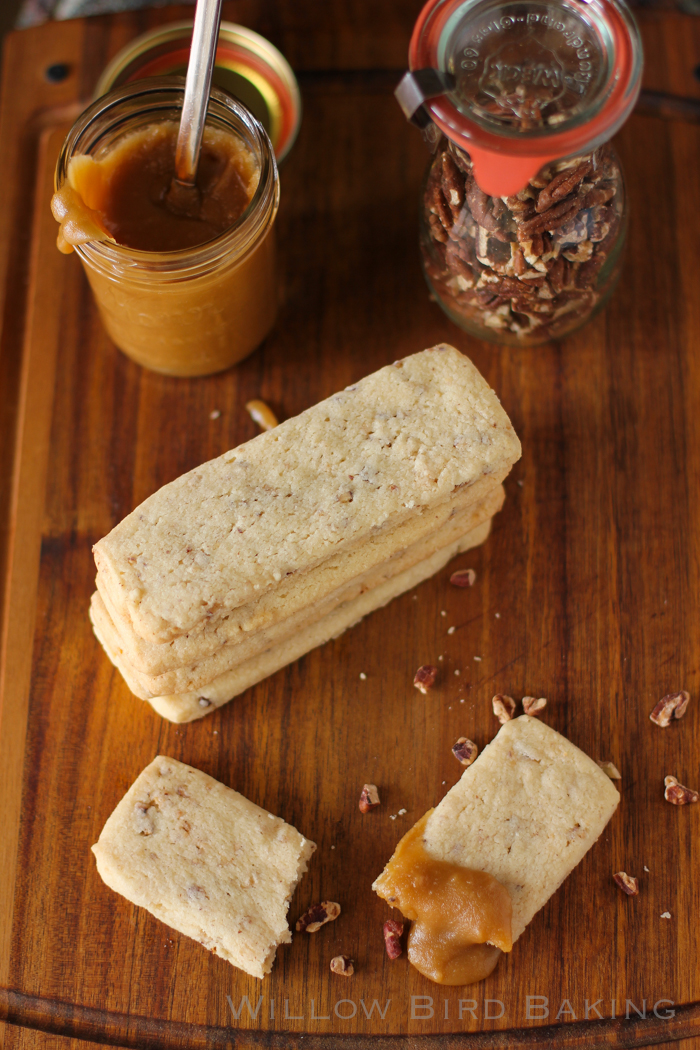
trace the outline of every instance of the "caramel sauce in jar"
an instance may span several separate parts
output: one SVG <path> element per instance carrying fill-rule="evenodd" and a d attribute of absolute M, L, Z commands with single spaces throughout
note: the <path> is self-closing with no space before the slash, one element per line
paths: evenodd
<path fill-rule="evenodd" d="M 172 189 L 181 87 L 178 78 L 155 78 L 140 85 L 128 85 L 91 106 L 70 131 L 59 160 L 52 209 L 60 224 L 58 246 L 63 252 L 78 251 L 108 334 L 126 354 L 147 368 L 173 375 L 188 376 L 213 373 L 229 367 L 252 352 L 271 330 L 277 312 L 274 224 L 279 198 L 279 182 L 272 148 L 262 127 L 240 104 L 217 91 L 213 92 L 198 168 L 196 189 L 177 196 Z"/>
<path fill-rule="evenodd" d="M 145 252 L 169 252 L 195 247 L 219 236 L 239 219 L 252 198 L 260 173 L 251 152 L 236 138 L 218 129 L 205 128 L 193 200 L 184 209 L 171 202 L 170 188 L 175 174 L 175 155 L 178 127 L 174 122 L 167 121 L 143 128 L 126 136 L 100 160 L 85 154 L 72 157 L 69 163 L 67 183 L 53 196 L 52 209 L 60 224 L 58 248 L 66 252 L 72 251 L 74 244 L 106 236 L 118 244 Z"/>
<path fill-rule="evenodd" d="M 485 872 L 465 868 L 430 856 L 423 846 L 423 834 L 431 809 L 400 841 L 386 868 L 375 884 L 378 895 L 400 910 L 412 923 L 408 940 L 408 960 L 426 977 L 443 985 L 466 985 L 482 980 L 493 971 L 502 953 L 510 951 L 512 946 L 512 901 L 506 888 L 493 876 Z"/>

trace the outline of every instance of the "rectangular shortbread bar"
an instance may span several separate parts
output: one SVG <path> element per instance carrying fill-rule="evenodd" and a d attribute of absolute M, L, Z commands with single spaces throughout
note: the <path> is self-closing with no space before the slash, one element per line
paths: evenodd
<path fill-rule="evenodd" d="M 423 840 L 424 849 L 435 858 L 492 874 L 507 888 L 512 899 L 512 936 L 513 942 L 597 840 L 619 804 L 619 794 L 606 774 L 580 749 L 535 717 L 525 716 L 507 722 L 455 786 L 445 796 L 428 819 Z M 381 894 L 382 875 L 373 886 Z"/>
<path fill-rule="evenodd" d="M 441 345 L 390 365 L 249 442 L 201 466 L 159 490 L 96 544 L 94 551 L 99 573 L 118 615 L 131 622 L 138 635 L 155 643 L 172 640 L 207 620 L 216 619 L 274 589 L 289 573 L 308 573 L 329 557 L 366 541 L 379 530 L 390 530 L 424 508 L 450 499 L 457 490 L 488 476 L 503 477 L 520 455 L 520 444 L 498 399 L 472 363 L 452 347 Z"/>
<path fill-rule="evenodd" d="M 278 945 L 292 941 L 286 918 L 290 900 L 316 846 L 297 830 L 204 773 L 169 757 L 158 756 L 140 775 L 108 819 L 93 850 L 100 876 L 113 890 L 254 977 L 263 977 L 272 967 Z"/>
<path fill-rule="evenodd" d="M 136 671 L 155 676 L 206 660 L 227 646 L 241 644 L 293 615 L 316 607 L 340 587 L 376 569 L 380 572 L 388 560 L 422 540 L 429 542 L 439 528 L 486 499 L 493 513 L 500 509 L 503 499 L 503 490 L 498 477 L 485 477 L 457 493 L 438 507 L 425 509 L 389 531 L 382 530 L 351 550 L 332 555 L 312 572 L 289 574 L 273 590 L 213 621 L 204 621 L 186 634 L 165 643 L 154 644 L 138 636 L 130 621 L 124 619 L 113 605 L 108 588 L 98 572 L 97 588 L 119 635 L 124 657 Z"/>
<path fill-rule="evenodd" d="M 163 717 L 175 723 L 187 722 L 200 718 L 239 695 L 249 688 L 315 648 L 338 636 L 365 616 L 432 576 L 459 553 L 485 542 L 490 530 L 490 520 L 478 526 L 462 538 L 439 550 L 418 564 L 340 606 L 317 622 L 218 678 L 196 692 L 182 693 L 150 698 L 149 703 Z M 131 691 L 138 695 L 140 686 L 102 633 L 102 626 L 92 607 L 91 616 L 95 633 L 111 661 L 120 672 Z"/>
<path fill-rule="evenodd" d="M 138 694 L 145 699 L 158 696 L 195 690 L 289 637 L 317 621 L 335 608 L 422 561 L 437 549 L 447 546 L 490 518 L 500 509 L 504 496 L 502 486 L 496 485 L 486 498 L 456 514 L 434 532 L 406 549 L 396 551 L 392 557 L 333 591 L 324 599 L 273 622 L 269 627 L 246 633 L 238 643 L 221 646 L 214 654 L 201 658 L 191 665 L 175 669 L 158 676 L 148 676 L 132 666 L 129 652 L 123 645 L 123 641 L 113 624 L 108 603 L 101 606 L 102 599 L 98 591 L 93 595 L 91 616 L 100 624 L 100 631 L 112 650 L 119 652 L 122 662 L 130 665 L 131 677 L 140 687 Z M 287 604 L 281 596 L 283 610 Z"/>

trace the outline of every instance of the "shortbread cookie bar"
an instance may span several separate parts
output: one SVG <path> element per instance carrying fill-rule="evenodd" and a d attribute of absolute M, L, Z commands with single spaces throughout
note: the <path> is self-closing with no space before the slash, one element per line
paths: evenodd
<path fill-rule="evenodd" d="M 501 507 L 504 495 L 501 485 L 493 489 L 489 497 L 455 515 L 429 536 L 403 550 L 399 550 L 385 562 L 333 591 L 327 598 L 297 612 L 280 619 L 268 628 L 245 634 L 240 642 L 223 646 L 213 654 L 188 667 L 182 667 L 157 676 L 145 675 L 133 667 L 121 638 L 109 616 L 109 610 L 97 592 L 92 598 L 92 615 L 111 649 L 119 654 L 121 660 L 130 666 L 132 680 L 139 684 L 139 695 L 144 699 L 167 694 L 193 691 L 284 640 L 292 634 L 303 630 L 331 612 L 339 605 L 350 600 L 408 569 L 491 518 Z"/>
<path fill-rule="evenodd" d="M 430 542 L 438 530 L 447 523 L 454 524 L 457 517 L 487 501 L 490 508 L 487 517 L 499 510 L 503 499 L 503 490 L 498 477 L 486 477 L 457 492 L 454 497 L 435 508 L 427 508 L 388 532 L 382 531 L 372 536 L 363 544 L 330 557 L 314 570 L 305 574 L 291 573 L 274 590 L 214 621 L 203 622 L 186 634 L 166 643 L 154 644 L 140 638 L 129 621 L 119 615 L 99 572 L 97 576 L 98 590 L 120 639 L 123 657 L 136 671 L 154 676 L 201 662 L 222 650 L 223 646 L 239 644 L 281 621 L 305 610 L 315 608 L 347 583 L 361 579 L 375 568 L 381 571 L 388 560 L 422 540 Z M 470 526 L 466 525 L 456 535 L 466 532 Z"/>
<path fill-rule="evenodd" d="M 321 620 L 264 653 L 244 663 L 195 692 L 150 698 L 149 703 L 162 716 L 175 723 L 188 722 L 202 717 L 290 663 L 333 638 L 337 637 L 364 617 L 436 573 L 454 556 L 484 542 L 488 536 L 491 522 L 487 521 L 460 539 L 432 555 L 419 564 L 339 607 Z M 139 686 L 131 677 L 129 667 L 121 661 L 118 653 L 112 651 L 102 634 L 98 624 L 93 618 L 93 628 L 108 657 L 119 671 L 132 692 L 138 695 Z"/>
<path fill-rule="evenodd" d="M 365 542 L 378 530 L 393 528 L 425 507 L 434 507 L 451 498 L 457 490 L 487 476 L 502 477 L 520 456 L 520 444 L 497 398 L 471 362 L 452 347 L 442 345 L 392 364 L 270 431 L 179 478 L 150 497 L 93 548 L 100 576 L 119 615 L 131 621 L 138 635 L 156 643 L 182 636 L 201 622 L 223 616 L 274 589 L 289 573 L 307 573 L 331 556 Z"/>
<path fill-rule="evenodd" d="M 97 843 L 92 847 L 100 876 L 113 890 L 254 977 L 262 978 L 272 967 L 278 945 L 292 940 L 286 917 L 292 895 L 316 846 L 291 826 L 204 773 L 171 758 L 158 756 L 139 776 L 105 824 Z"/>
<path fill-rule="evenodd" d="M 423 835 L 423 847 L 430 857 L 493 875 L 508 891 L 512 900 L 512 939 L 514 943 L 539 909 L 543 906 L 597 840 L 619 804 L 619 794 L 606 774 L 580 749 L 535 717 L 523 716 L 506 723 L 491 742 L 429 816 Z M 391 861 L 372 887 L 382 898 L 391 896 Z"/>

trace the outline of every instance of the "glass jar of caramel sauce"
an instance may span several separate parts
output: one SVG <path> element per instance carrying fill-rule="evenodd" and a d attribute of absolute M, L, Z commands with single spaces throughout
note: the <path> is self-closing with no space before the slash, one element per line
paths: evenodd
<path fill-rule="evenodd" d="M 125 86 L 99 99 L 80 116 L 66 138 L 57 163 L 52 211 L 60 224 L 58 246 L 63 252 L 78 252 L 108 334 L 125 354 L 148 369 L 176 376 L 195 376 L 218 372 L 245 358 L 261 343 L 274 324 L 277 308 L 274 225 L 279 202 L 279 179 L 273 150 L 264 128 L 238 101 L 216 89 L 212 90 L 197 175 L 197 193 L 183 197 L 172 191 L 175 151 L 184 87 L 183 77 L 149 79 Z"/>

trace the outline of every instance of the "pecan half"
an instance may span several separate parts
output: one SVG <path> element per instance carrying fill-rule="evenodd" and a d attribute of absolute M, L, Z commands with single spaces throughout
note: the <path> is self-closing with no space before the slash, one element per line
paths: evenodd
<path fill-rule="evenodd" d="M 566 169 L 555 176 L 552 180 L 539 194 L 536 205 L 536 212 L 542 213 L 569 194 L 573 189 L 577 187 L 584 177 L 592 171 L 592 161 L 589 159 L 573 169 Z"/>
<path fill-rule="evenodd" d="M 452 156 L 446 152 L 441 157 L 442 170 L 441 187 L 446 201 L 451 211 L 454 221 L 457 221 L 465 201 L 465 178 L 463 173 L 459 171 Z"/>
<path fill-rule="evenodd" d="M 513 718 L 516 706 L 514 700 L 510 697 L 503 694 L 496 694 L 492 699 L 492 704 L 493 712 L 502 725 Z"/>
<path fill-rule="evenodd" d="M 377 787 L 373 784 L 365 784 L 362 789 L 359 802 L 359 808 L 362 813 L 366 813 L 376 808 L 381 804 Z"/>
<path fill-rule="evenodd" d="M 605 250 L 601 249 L 586 262 L 578 264 L 578 273 L 575 272 L 575 267 L 572 267 L 575 277 L 576 287 L 584 290 L 593 289 L 598 279 L 599 274 L 604 264 L 607 257 L 607 247 Z"/>
<path fill-rule="evenodd" d="M 473 586 L 476 580 L 476 571 L 470 568 L 471 569 L 458 570 L 451 575 L 449 580 L 450 584 L 457 587 L 464 588 Z"/>
<path fill-rule="evenodd" d="M 674 718 L 678 719 L 682 718 L 686 711 L 690 700 L 690 694 L 684 690 L 677 693 L 665 695 L 655 706 L 649 717 L 652 722 L 661 727 L 667 727 Z"/>
<path fill-rule="evenodd" d="M 438 188 L 433 199 L 433 205 L 435 213 L 437 214 L 444 229 L 449 233 L 454 223 L 453 215 L 446 200 L 441 188 Z"/>
<path fill-rule="evenodd" d="M 467 180 L 466 201 L 470 212 L 474 220 L 484 229 L 493 234 L 496 239 L 505 242 L 509 240 L 508 236 L 501 229 L 498 222 L 491 209 L 493 205 L 493 199 L 483 192 L 472 176 Z"/>
<path fill-rule="evenodd" d="M 538 698 L 527 696 L 522 699 L 524 714 L 534 716 L 546 706 L 547 702 L 546 698 Z"/>
<path fill-rule="evenodd" d="M 521 276 L 526 273 L 527 267 L 522 250 L 520 247 L 515 248 L 512 244 L 512 256 L 513 274 L 517 277 Z"/>
<path fill-rule="evenodd" d="M 564 285 L 565 270 L 566 262 L 560 255 L 549 267 L 548 276 L 549 283 L 555 295 L 560 293 L 563 289 Z"/>
<path fill-rule="evenodd" d="M 613 878 L 616 884 L 628 895 L 637 895 L 639 891 L 638 882 L 638 878 L 629 876 L 625 871 L 621 871 L 614 874 Z"/>
<path fill-rule="evenodd" d="M 430 665 L 422 665 L 416 672 L 414 678 L 414 685 L 421 693 L 425 694 L 434 684 L 438 671 L 437 667 Z"/>
<path fill-rule="evenodd" d="M 428 217 L 428 220 L 433 238 L 443 244 L 448 242 L 449 238 L 448 234 L 445 230 L 440 220 L 436 214 L 431 213 Z"/>
<path fill-rule="evenodd" d="M 398 958 L 402 953 L 401 938 L 404 931 L 404 923 L 393 920 L 387 920 L 383 925 L 383 933 L 386 951 L 389 958 L 394 959 Z"/>
<path fill-rule="evenodd" d="M 339 903 L 328 901 L 324 901 L 310 907 L 296 922 L 296 928 L 297 932 L 301 932 L 314 933 L 323 925 L 328 922 L 333 921 L 340 915 L 341 909 Z"/>
<path fill-rule="evenodd" d="M 330 970 L 334 973 L 349 977 L 354 974 L 354 965 L 353 960 L 349 957 L 344 955 L 340 955 L 333 958 L 330 963 Z"/>
<path fill-rule="evenodd" d="M 478 754 L 478 747 L 474 742 L 464 737 L 460 737 L 452 747 L 452 751 L 456 759 L 465 767 L 471 765 L 475 760 Z"/>
<path fill-rule="evenodd" d="M 669 775 L 665 777 L 664 781 L 665 787 L 664 796 L 667 801 L 675 805 L 683 805 L 698 802 L 699 796 L 698 792 L 681 785 L 674 776 Z"/>
<path fill-rule="evenodd" d="M 512 296 L 537 297 L 540 285 L 544 283 L 546 278 L 543 276 L 527 279 L 511 277 L 505 277 L 500 280 L 489 285 L 490 290 L 494 293 L 506 298 Z"/>
<path fill-rule="evenodd" d="M 581 203 L 578 197 L 566 198 L 551 207 L 546 211 L 518 225 L 518 241 L 529 239 L 531 234 L 554 230 L 568 221 L 580 210 Z"/>

